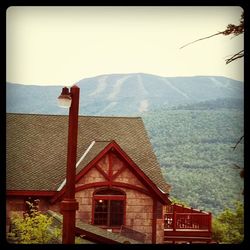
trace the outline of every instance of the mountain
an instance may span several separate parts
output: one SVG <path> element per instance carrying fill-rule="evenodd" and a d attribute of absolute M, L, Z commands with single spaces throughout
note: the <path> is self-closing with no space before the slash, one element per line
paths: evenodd
<path fill-rule="evenodd" d="M 138 73 L 136 74 L 119 74 L 103 75 L 91 78 L 80 80 L 77 84 L 80 88 L 80 114 L 84 115 L 139 115 L 144 112 L 152 110 L 162 106 L 171 106 L 191 104 L 203 101 L 226 98 L 232 98 L 243 99 L 243 83 L 238 81 L 223 77 L 207 76 L 183 77 L 164 77 L 147 74 Z M 61 86 L 47 86 L 27 85 L 7 83 L 7 112 L 23 113 L 66 114 L 66 110 L 62 109 L 57 106 L 57 98 L 61 91 Z"/>
<path fill-rule="evenodd" d="M 164 77 L 139 73 L 137 74 L 120 74 L 104 75 L 80 80 L 77 84 L 80 88 L 80 115 L 97 115 L 142 116 L 145 126 L 167 182 L 173 186 L 170 196 L 183 201 L 193 207 L 210 211 L 216 214 L 224 209 L 233 205 L 232 201 L 242 199 L 243 181 L 240 177 L 238 169 L 233 168 L 234 164 L 244 167 L 243 155 L 244 145 L 242 141 L 235 150 L 231 149 L 244 133 L 243 118 L 244 114 L 243 107 L 243 82 L 236 81 L 228 78 L 211 76 L 179 77 Z M 68 110 L 57 107 L 57 98 L 61 92 L 62 86 L 42 86 L 7 83 L 7 112 L 22 113 L 53 114 L 68 114 Z"/>

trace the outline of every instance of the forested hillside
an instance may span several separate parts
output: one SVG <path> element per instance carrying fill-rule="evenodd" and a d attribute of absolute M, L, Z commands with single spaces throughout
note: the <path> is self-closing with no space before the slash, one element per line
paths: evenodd
<path fill-rule="evenodd" d="M 143 118 L 156 154 L 161 165 L 163 173 L 168 183 L 172 185 L 171 195 L 185 202 L 191 206 L 210 211 L 216 214 L 221 211 L 226 207 L 233 207 L 233 201 L 242 199 L 243 181 L 240 177 L 239 173 L 239 169 L 235 168 L 234 163 L 243 167 L 243 143 L 239 144 L 235 150 L 231 149 L 243 134 L 243 114 L 242 105 L 238 105 L 234 106 L 231 101 L 231 108 L 225 108 L 229 100 L 218 100 L 194 105 L 189 105 L 172 108 L 162 108 L 154 112 L 149 112 L 144 114 Z"/>
<path fill-rule="evenodd" d="M 171 196 L 183 201 L 191 206 L 217 213 L 223 210 L 226 206 L 233 207 L 232 201 L 242 198 L 243 181 L 239 174 L 240 170 L 234 167 L 234 163 L 243 168 L 243 141 L 233 152 L 232 148 L 243 134 L 243 82 L 237 81 L 223 77 L 211 76 L 179 77 L 166 77 L 139 73 L 137 74 L 119 74 L 103 75 L 91 78 L 83 79 L 77 83 L 81 90 L 79 115 L 130 116 L 142 116 L 153 146 L 167 181 L 172 185 Z M 61 86 L 45 86 L 27 85 L 7 83 L 6 94 L 7 113 L 23 113 L 67 115 L 68 110 L 57 107 L 57 98 L 61 91 Z"/>

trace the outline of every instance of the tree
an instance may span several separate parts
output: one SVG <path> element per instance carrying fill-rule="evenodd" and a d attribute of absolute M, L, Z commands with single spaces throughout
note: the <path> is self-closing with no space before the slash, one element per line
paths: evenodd
<path fill-rule="evenodd" d="M 228 24 L 227 28 L 224 30 L 206 37 L 204 37 L 188 43 L 184 45 L 181 47 L 179 48 L 181 49 L 194 43 L 199 41 L 213 37 L 219 35 L 226 35 L 224 36 L 232 35 L 236 36 L 240 35 L 244 33 L 244 12 L 242 12 L 240 20 L 240 23 L 237 25 L 232 24 Z M 240 58 L 244 57 L 244 50 L 241 50 L 226 60 L 226 64 L 228 64 Z"/>
<path fill-rule="evenodd" d="M 213 218 L 213 222 L 212 229 L 213 227 L 212 234 L 213 240 L 217 241 L 221 243 L 232 244 L 237 244 L 241 243 L 244 239 L 244 212 L 243 203 L 240 202 L 236 202 L 235 206 L 235 210 L 232 210 L 227 208 L 214 219 Z"/>

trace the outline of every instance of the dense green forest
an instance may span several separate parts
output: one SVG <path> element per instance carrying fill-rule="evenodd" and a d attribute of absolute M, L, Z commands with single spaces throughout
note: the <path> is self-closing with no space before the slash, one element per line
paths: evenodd
<path fill-rule="evenodd" d="M 243 114 L 243 105 L 237 100 L 228 100 L 217 100 L 210 102 L 205 102 L 198 104 L 168 108 L 164 107 L 154 112 L 145 113 L 143 117 L 152 144 L 158 159 L 161 165 L 163 174 L 167 181 L 173 187 L 170 195 L 188 204 L 189 206 L 210 211 L 214 214 L 221 212 L 227 207 L 233 208 L 235 200 L 242 200 L 243 180 L 240 176 L 240 171 L 234 164 L 243 167 L 243 142 L 240 143 L 234 151 L 232 148 L 244 133 Z"/>

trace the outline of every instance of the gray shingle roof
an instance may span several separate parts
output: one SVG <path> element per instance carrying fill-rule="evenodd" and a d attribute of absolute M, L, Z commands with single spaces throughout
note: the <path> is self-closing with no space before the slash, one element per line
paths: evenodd
<path fill-rule="evenodd" d="M 68 116 L 54 115 L 14 114 L 7 114 L 6 131 L 7 141 L 6 146 L 7 154 L 6 158 L 7 162 L 7 190 L 39 190 L 41 191 L 56 190 L 65 178 L 66 168 L 67 140 Z M 144 127 L 142 119 L 137 117 L 107 117 L 79 116 L 77 159 L 78 161 L 90 145 L 93 140 L 97 141 L 84 159 L 84 164 L 90 162 L 104 147 L 108 145 L 108 141 L 115 140 L 122 149 L 161 190 L 168 194 L 170 187 L 163 178 L 160 168 Z"/>

